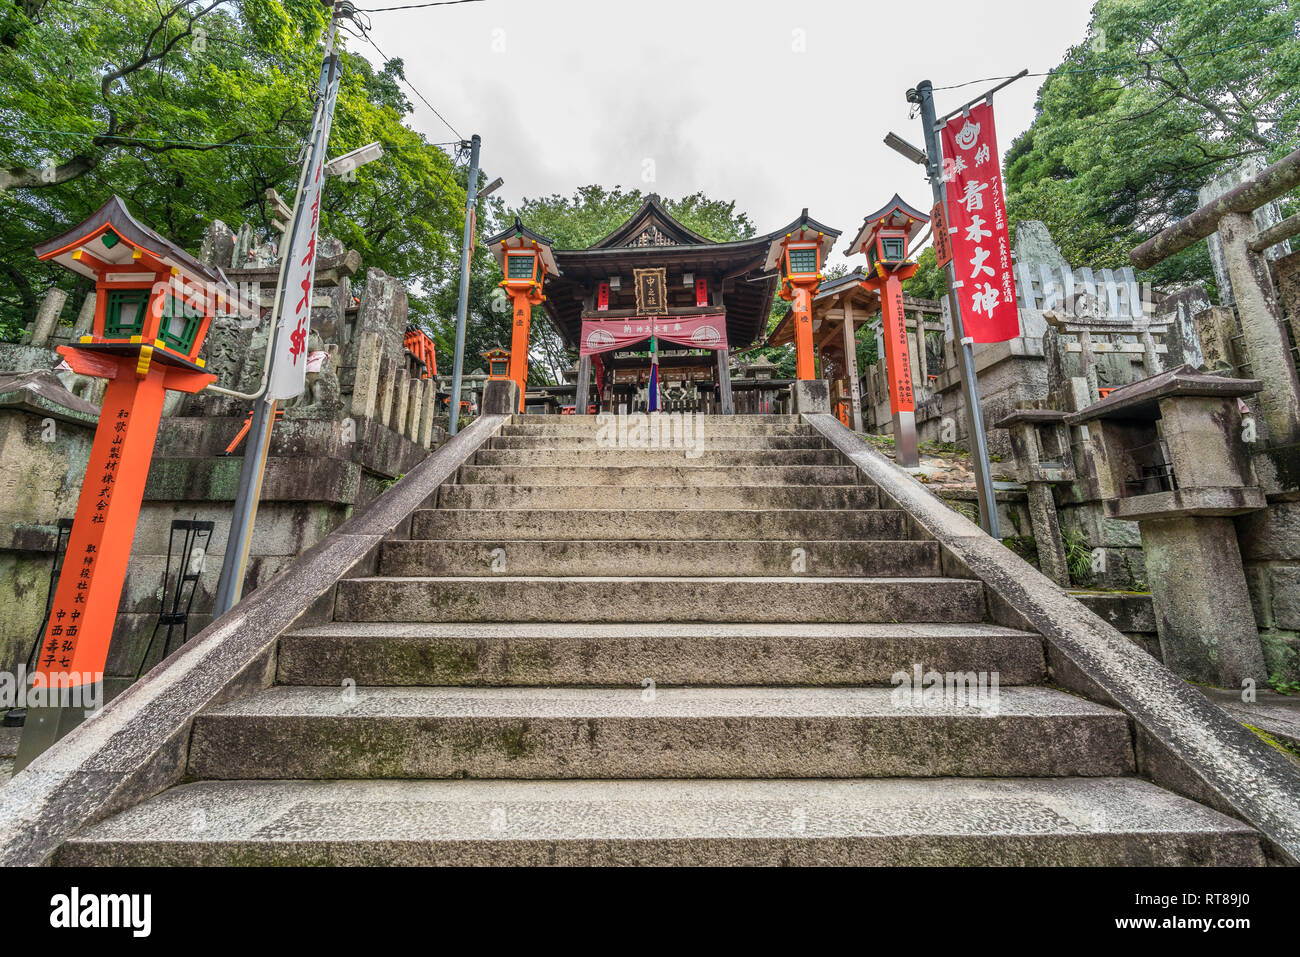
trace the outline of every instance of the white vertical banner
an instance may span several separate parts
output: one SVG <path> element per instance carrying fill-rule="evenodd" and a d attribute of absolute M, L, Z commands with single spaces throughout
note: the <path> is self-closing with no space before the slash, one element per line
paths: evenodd
<path fill-rule="evenodd" d="M 296 202 L 292 228 L 284 254 L 288 257 L 279 307 L 279 318 L 268 395 L 272 399 L 294 398 L 305 390 L 312 291 L 314 282 L 320 210 L 327 158 L 327 147 L 341 74 L 338 56 L 328 59 L 321 81 L 323 100 L 314 121 L 310 146 L 308 174 Z"/>

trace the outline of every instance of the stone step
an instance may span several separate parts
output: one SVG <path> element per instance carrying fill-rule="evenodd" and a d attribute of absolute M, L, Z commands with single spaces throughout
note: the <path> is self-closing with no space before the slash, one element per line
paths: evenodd
<path fill-rule="evenodd" d="M 985 618 L 983 587 L 978 580 L 934 577 L 929 578 L 551 577 L 500 576 L 496 577 L 376 577 L 341 580 L 336 587 L 335 619 L 340 621 L 543 622 L 978 622 Z"/>
<path fill-rule="evenodd" d="M 701 452 L 679 449 L 638 449 L 594 448 L 589 450 L 523 449 L 482 449 L 475 453 L 471 464 L 476 465 L 571 467 L 587 465 L 664 467 L 669 466 L 790 466 L 795 465 L 828 466 L 845 464 L 842 455 L 836 449 L 802 450 L 765 449 L 705 451 Z"/>
<path fill-rule="evenodd" d="M 428 540 L 392 540 L 382 545 L 378 574 L 385 577 L 498 576 L 505 574 L 529 576 L 605 576 L 638 575 L 714 576 L 724 572 L 729 576 L 790 576 L 797 568 L 816 577 L 888 577 L 903 574 L 917 578 L 941 575 L 938 543 L 926 541 L 796 541 L 764 540 L 638 541 L 616 540 L 547 541 L 527 540 L 442 541 Z"/>
<path fill-rule="evenodd" d="M 1257 834 L 1242 823 L 1139 779 L 1066 777 L 1047 779 L 964 779 L 569 781 L 255 781 L 199 782 L 176 787 L 84 831 L 63 847 L 54 863 L 65 866 L 396 865 L 778 865 L 1257 866 L 1265 863 Z"/>
<path fill-rule="evenodd" d="M 460 468 L 456 480 L 460 484 L 517 485 L 590 485 L 644 487 L 650 486 L 783 485 L 845 485 L 862 484 L 855 466 L 728 466 L 710 467 L 588 466 L 553 467 L 549 466 L 471 466 Z"/>
<path fill-rule="evenodd" d="M 675 688 L 659 689 L 346 687 L 274 687 L 202 713 L 195 719 L 189 750 L 189 775 L 205 779 L 456 778 L 930 777 L 935 776 L 1107 776 L 1134 772 L 1127 715 L 1083 699 L 1043 687 L 1002 687 L 982 701 L 900 707 L 891 688 Z"/>
<path fill-rule="evenodd" d="M 722 417 L 706 415 L 698 422 L 691 422 L 689 426 L 693 431 L 697 429 L 706 435 L 751 436 L 816 436 L 820 435 L 813 427 L 800 423 L 770 424 L 752 423 L 749 416 Z M 566 416 L 545 425 L 524 426 L 509 424 L 503 426 L 497 434 L 501 436 L 566 437 L 579 436 L 593 436 L 599 432 L 628 434 L 631 430 L 631 422 L 619 423 L 616 419 L 598 420 L 594 417 L 579 417 L 572 421 Z M 658 432 L 671 434 L 676 429 L 686 429 L 686 422 L 681 425 L 658 426 Z"/>
<path fill-rule="evenodd" d="M 493 449 L 544 449 L 560 451 L 653 450 L 746 451 L 779 450 L 820 450 L 830 448 L 829 444 L 822 436 L 765 436 L 707 435 L 687 441 L 668 440 L 656 441 L 621 441 L 605 438 L 598 434 L 584 435 L 573 434 L 547 437 L 535 436 L 502 436 L 489 438 L 485 447 Z"/>
<path fill-rule="evenodd" d="M 339 685 L 347 679 L 364 686 L 600 686 L 639 687 L 647 678 L 658 686 L 797 685 L 889 685 L 899 670 L 911 675 L 917 662 L 924 672 L 997 672 L 1000 687 L 1043 682 L 1046 672 L 1042 639 L 1039 635 L 988 624 L 578 624 L 478 624 L 329 622 L 288 633 L 279 640 L 276 682 L 288 685 Z"/>
<path fill-rule="evenodd" d="M 696 417 L 704 420 L 706 425 L 721 428 L 730 426 L 741 430 L 749 426 L 798 426 L 807 427 L 800 415 L 758 414 L 754 415 L 700 415 Z M 542 414 L 514 414 L 507 425 L 512 426 L 527 426 L 533 429 L 540 427 L 581 428 L 597 428 L 601 417 L 597 415 L 575 416 L 561 416 Z M 617 413 L 605 413 L 606 418 L 617 419 Z M 626 416 L 630 420 L 644 414 L 630 413 Z"/>
<path fill-rule="evenodd" d="M 446 485 L 439 489 L 437 503 L 439 508 L 450 509 L 698 509 L 720 510 L 749 509 L 863 510 L 877 508 L 878 494 L 876 487 L 861 485 L 827 486 L 725 486 L 649 487 L 593 485 L 530 485 Z"/>
<path fill-rule="evenodd" d="M 722 540 L 772 539 L 793 541 L 816 540 L 884 540 L 904 537 L 904 512 L 894 509 L 828 511 L 776 510 L 687 510 L 511 509 L 421 509 L 414 513 L 411 535 L 412 539 L 463 540 L 527 539 L 532 540 L 698 540 L 714 538 Z"/>

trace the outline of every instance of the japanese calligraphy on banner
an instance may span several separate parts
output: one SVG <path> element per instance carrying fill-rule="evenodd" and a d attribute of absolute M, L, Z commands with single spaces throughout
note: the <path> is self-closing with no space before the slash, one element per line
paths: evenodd
<path fill-rule="evenodd" d="M 1000 342 L 1017 337 L 1020 333 L 1012 262 L 1006 221 L 1004 193 L 991 103 L 983 103 L 970 109 L 968 116 L 956 115 L 944 127 L 941 135 L 953 262 L 960 297 L 965 334 L 978 343 Z"/>
<path fill-rule="evenodd" d="M 316 115 L 311 144 L 311 163 L 301 196 L 297 198 L 292 236 L 284 255 L 288 257 L 276 336 L 276 350 L 268 394 L 271 399 L 285 399 L 294 397 L 304 392 L 308 358 L 307 342 L 310 330 L 311 301 L 317 252 L 319 220 L 327 157 L 326 150 L 341 74 L 336 57 L 326 61 L 326 70 L 332 72 L 322 108 Z M 326 76 L 322 75 L 321 86 L 326 87 Z"/>
<path fill-rule="evenodd" d="M 684 317 L 666 317 L 647 316 L 605 320 L 583 320 L 580 356 L 585 356 L 625 348 L 654 336 L 664 340 L 697 349 L 722 350 L 727 348 L 725 317 L 722 313 Z"/>

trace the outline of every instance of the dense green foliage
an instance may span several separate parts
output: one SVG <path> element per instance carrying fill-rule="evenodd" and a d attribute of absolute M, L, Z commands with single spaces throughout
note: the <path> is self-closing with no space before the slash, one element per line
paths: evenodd
<path fill-rule="evenodd" d="M 84 218 L 113 194 L 121 196 L 139 219 L 188 249 L 197 250 L 207 221 L 218 218 L 235 228 L 248 220 L 262 239 L 275 237 L 264 191 L 275 187 L 290 203 L 320 66 L 323 7 L 315 0 L 27 0 L 0 0 L 0 336 L 11 338 L 32 315 L 46 288 L 75 281 L 66 271 L 36 263 L 31 247 Z M 454 278 L 465 194 L 450 156 L 401 123 L 411 106 L 401 91 L 402 62 L 394 59 L 377 71 L 361 56 L 344 52 L 344 71 L 330 145 L 334 156 L 378 139 L 386 149 L 384 159 L 360 168 L 352 181 L 331 178 L 323 204 L 322 229 L 362 252 L 363 262 L 400 277 L 413 288 L 412 308 L 417 318 L 431 315 L 433 293 Z"/>
<path fill-rule="evenodd" d="M 1010 222 L 1034 218 L 1045 221 L 1069 262 L 1096 267 L 1128 266 L 1128 253 L 1136 244 L 1197 208 L 1197 189 L 1209 179 L 1255 156 L 1271 163 L 1300 144 L 1300 40 L 1296 37 L 1300 5 L 1280 0 L 1098 0 L 1087 39 L 1075 46 L 1041 86 L 1034 124 L 1013 143 L 1004 160 Z M 1203 242 L 1154 269 L 1151 278 L 1158 282 L 1211 278 L 1206 247 Z"/>

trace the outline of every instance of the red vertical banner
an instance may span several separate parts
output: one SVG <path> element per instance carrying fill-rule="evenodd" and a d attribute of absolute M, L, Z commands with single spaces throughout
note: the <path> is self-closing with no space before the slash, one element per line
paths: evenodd
<path fill-rule="evenodd" d="M 978 343 L 1000 342 L 1019 336 L 1020 330 L 1002 182 L 992 106 L 986 102 L 971 108 L 968 115 L 956 115 L 942 129 L 943 173 L 945 181 L 954 268 L 960 296 L 965 334 Z"/>

